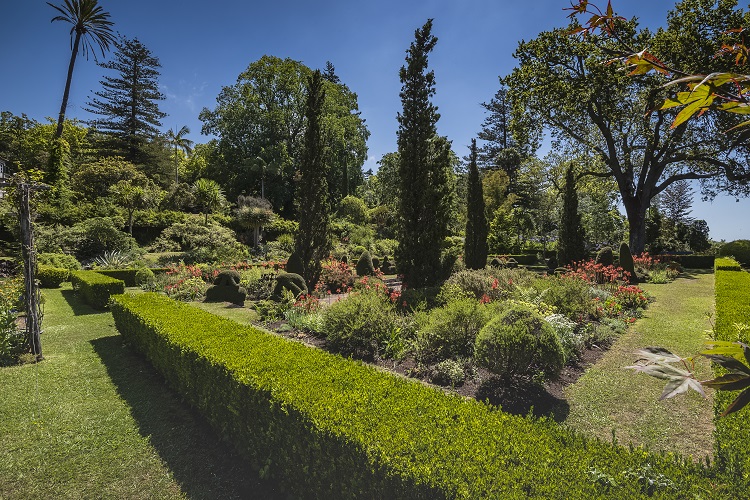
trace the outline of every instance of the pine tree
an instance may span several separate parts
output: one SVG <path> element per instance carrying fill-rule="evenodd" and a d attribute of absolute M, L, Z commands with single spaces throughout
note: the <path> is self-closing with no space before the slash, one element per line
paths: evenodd
<path fill-rule="evenodd" d="M 136 39 L 121 38 L 116 44 L 115 60 L 100 64 L 101 67 L 116 71 L 118 76 L 107 76 L 100 82 L 103 87 L 88 104 L 87 111 L 103 117 L 93 121 L 93 126 L 113 139 L 111 146 L 113 153 L 123 156 L 129 161 L 136 163 L 145 163 L 149 157 L 144 147 L 148 141 L 159 135 L 160 120 L 168 115 L 160 111 L 158 102 L 166 97 L 159 91 L 158 83 L 160 63 L 143 44 Z"/>
<path fill-rule="evenodd" d="M 487 114 L 478 135 L 479 139 L 486 142 L 478 150 L 478 163 L 485 169 L 497 169 L 497 159 L 501 151 L 510 148 L 515 148 L 516 144 L 510 132 L 511 107 L 507 97 L 507 90 L 503 84 L 490 101 L 481 103 Z"/>
<path fill-rule="evenodd" d="M 487 243 L 488 225 L 486 220 L 482 181 L 479 175 L 477 164 L 477 150 L 476 139 L 472 139 L 469 165 L 467 199 L 467 218 L 464 253 L 465 264 L 468 269 L 483 269 L 486 265 L 488 249 Z"/>
<path fill-rule="evenodd" d="M 327 185 L 328 167 L 325 161 L 325 149 L 323 139 L 322 121 L 325 96 L 323 85 L 323 76 L 317 69 L 308 80 L 308 92 L 305 109 L 306 128 L 303 139 L 303 147 L 300 162 L 296 201 L 298 205 L 299 229 L 295 243 L 295 251 L 302 260 L 304 272 L 303 276 L 309 289 L 313 289 L 320 275 L 322 259 L 328 255 L 330 248 L 330 210 Z"/>
<path fill-rule="evenodd" d="M 436 106 L 429 100 L 435 93 L 434 71 L 427 71 L 429 54 L 438 40 L 431 34 L 432 18 L 423 27 L 415 31 L 415 39 L 407 52 L 406 65 L 400 69 L 401 93 L 403 112 L 398 114 L 399 128 L 397 133 L 400 191 L 399 209 L 400 221 L 398 232 L 399 247 L 396 256 L 397 266 L 409 286 L 420 287 L 436 284 L 441 278 L 441 245 L 447 233 L 451 192 L 450 187 L 450 142 L 436 135 L 436 124 L 439 118 Z"/>
<path fill-rule="evenodd" d="M 578 199 L 576 189 L 576 183 L 572 165 L 567 168 L 565 185 L 563 194 L 561 219 L 560 223 L 559 232 L 557 253 L 558 265 L 562 266 L 585 259 L 584 232 L 580 215 L 578 211 Z"/>
<path fill-rule="evenodd" d="M 325 71 L 323 74 L 323 78 L 330 82 L 334 84 L 339 84 L 342 82 L 338 76 L 335 71 L 335 66 L 328 60 L 326 63 Z"/>

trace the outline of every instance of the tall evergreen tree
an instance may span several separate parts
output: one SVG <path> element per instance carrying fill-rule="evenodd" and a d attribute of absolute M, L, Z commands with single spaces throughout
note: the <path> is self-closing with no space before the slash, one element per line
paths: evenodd
<path fill-rule="evenodd" d="M 317 283 L 321 270 L 321 262 L 330 252 L 330 211 L 327 180 L 328 172 L 322 126 L 325 97 L 323 77 L 320 71 L 316 69 L 308 80 L 305 113 L 306 127 L 304 132 L 302 151 L 299 164 L 299 181 L 297 187 L 296 201 L 298 205 L 299 228 L 295 242 L 295 253 L 301 258 L 304 270 L 303 275 L 310 290 Z"/>
<path fill-rule="evenodd" d="M 563 266 L 581 260 L 585 259 L 584 232 L 580 215 L 578 211 L 578 198 L 576 188 L 576 181 L 573 170 L 573 166 L 571 164 L 566 171 L 565 185 L 563 193 L 562 208 L 558 239 L 557 257 L 559 265 Z"/>
<path fill-rule="evenodd" d="M 451 159 L 450 142 L 436 135 L 436 124 L 439 118 L 436 106 L 429 100 L 435 93 L 434 71 L 427 71 L 429 54 L 438 40 L 432 34 L 432 18 L 423 27 L 415 31 L 415 38 L 407 52 L 406 65 L 400 69 L 401 93 L 403 112 L 398 114 L 399 128 L 397 134 L 400 189 L 399 210 L 400 222 L 398 230 L 399 247 L 396 257 L 398 267 L 408 285 L 414 287 L 428 286 L 437 283 L 441 277 L 441 245 L 447 233 L 450 204 L 450 163 Z"/>
<path fill-rule="evenodd" d="M 85 110 L 103 117 L 94 121 L 93 126 L 113 138 L 112 151 L 135 163 L 143 163 L 147 160 L 148 154 L 145 149 L 146 143 L 159 135 L 160 120 L 168 115 L 160 111 L 158 102 L 166 97 L 159 91 L 158 83 L 160 63 L 140 41 L 121 38 L 116 44 L 115 60 L 100 64 L 101 67 L 115 71 L 118 76 L 107 76 L 100 82 L 103 87 L 88 104 Z"/>
<path fill-rule="evenodd" d="M 325 72 L 323 73 L 323 77 L 328 81 L 334 84 L 339 84 L 342 82 L 338 76 L 335 71 L 335 66 L 329 61 L 326 62 Z"/>
<path fill-rule="evenodd" d="M 467 219 L 464 252 L 465 265 L 471 269 L 483 269 L 486 265 L 488 249 L 487 243 L 488 225 L 486 220 L 482 181 L 480 177 L 477 165 L 478 152 L 476 143 L 476 139 L 472 139 L 469 161 L 467 200 Z"/>

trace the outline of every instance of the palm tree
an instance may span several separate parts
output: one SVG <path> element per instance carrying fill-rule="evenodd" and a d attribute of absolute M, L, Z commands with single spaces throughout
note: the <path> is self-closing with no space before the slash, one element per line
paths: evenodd
<path fill-rule="evenodd" d="M 179 173 L 178 154 L 178 150 L 182 150 L 188 154 L 192 151 L 193 141 L 188 139 L 186 135 L 190 133 L 190 129 L 186 126 L 182 126 L 180 130 L 176 132 L 172 129 L 169 130 L 167 134 L 167 139 L 170 144 L 174 146 L 175 152 L 175 183 L 179 185 Z"/>
<path fill-rule="evenodd" d="M 242 227 L 253 231 L 253 246 L 257 248 L 260 238 L 260 228 L 269 224 L 276 218 L 272 208 L 271 204 L 267 199 L 240 195 L 237 201 L 236 218 L 238 222 Z"/>
<path fill-rule="evenodd" d="M 61 21 L 70 23 L 72 27 L 70 31 L 72 51 L 67 76 L 66 84 L 55 134 L 55 138 L 59 138 L 62 134 L 63 126 L 75 63 L 82 41 L 82 51 L 87 60 L 89 51 L 93 52 L 96 60 L 95 47 L 100 48 L 103 57 L 105 50 L 109 50 L 109 44 L 116 42 L 116 36 L 111 27 L 114 23 L 109 21 L 110 13 L 103 11 L 97 0 L 64 0 L 64 6 L 59 6 L 48 2 L 46 3 L 61 13 L 50 21 Z"/>
<path fill-rule="evenodd" d="M 216 211 L 226 204 L 226 199 L 222 190 L 218 183 L 210 179 L 200 178 L 193 185 L 193 193 L 197 204 L 205 216 L 204 225 L 207 225 L 208 214 Z"/>

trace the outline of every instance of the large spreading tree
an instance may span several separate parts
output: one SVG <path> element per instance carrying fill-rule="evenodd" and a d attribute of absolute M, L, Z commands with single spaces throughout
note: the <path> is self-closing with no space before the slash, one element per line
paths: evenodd
<path fill-rule="evenodd" d="M 234 197 L 240 194 L 263 194 L 282 215 L 289 218 L 294 217 L 294 178 L 300 167 L 305 123 L 306 86 L 312 70 L 298 61 L 270 56 L 263 56 L 240 74 L 235 85 L 224 87 L 218 97 L 215 110 L 203 109 L 199 117 L 204 123 L 202 133 L 218 136 L 217 154 L 206 173 L 228 188 L 229 197 Z M 326 161 L 330 166 L 328 183 L 334 204 L 363 182 L 362 166 L 367 156 L 366 142 L 369 132 L 359 114 L 356 94 L 330 74 L 323 82 L 326 97 L 321 124 L 327 142 Z"/>
<path fill-rule="evenodd" d="M 438 40 L 432 33 L 432 18 L 423 26 L 415 31 L 415 39 L 407 50 L 406 65 L 400 69 L 402 112 L 398 114 L 399 128 L 397 134 L 400 185 L 398 210 L 399 214 L 397 265 L 408 286 L 417 287 L 435 285 L 441 278 L 441 249 L 443 240 L 448 233 L 448 226 L 451 203 L 451 157 L 450 142 L 437 135 L 436 124 L 439 118 L 436 106 L 430 101 L 435 92 L 435 79 L 433 71 L 428 71 L 428 57 Z"/>
<path fill-rule="evenodd" d="M 95 128 L 110 138 L 112 152 L 118 154 L 135 163 L 144 163 L 149 160 L 148 144 L 158 137 L 162 118 L 168 116 L 159 109 L 159 102 L 166 98 L 159 90 L 160 62 L 138 39 L 121 38 L 116 44 L 116 52 L 113 60 L 99 65 L 114 72 L 115 76 L 105 76 L 101 82 L 102 90 L 96 92 L 85 110 L 102 117 L 93 121 Z"/>
<path fill-rule="evenodd" d="M 747 165 L 748 145 L 742 136 L 723 133 L 741 120 L 726 113 L 708 113 L 688 121 L 674 122 L 679 110 L 677 106 L 662 106 L 672 90 L 663 86 L 670 77 L 657 72 L 646 72 L 650 67 L 633 58 L 630 74 L 618 64 L 606 64 L 625 47 L 648 47 L 655 57 L 689 73 L 727 71 L 733 66 L 734 60 L 715 56 L 718 48 L 731 41 L 731 29 L 744 25 L 745 12 L 737 9 L 734 0 L 683 0 L 670 12 L 666 27 L 654 33 L 639 28 L 636 21 L 615 20 L 617 37 L 592 32 L 583 37 L 571 36 L 571 32 L 580 26 L 576 24 L 538 35 L 535 39 L 520 43 L 515 55 L 520 64 L 505 81 L 508 86 L 510 99 L 548 129 L 556 141 L 577 143 L 600 158 L 602 167 L 587 174 L 615 179 L 629 221 L 631 250 L 635 253 L 643 252 L 646 240 L 646 215 L 653 198 L 677 181 L 701 180 L 704 196 L 713 196 L 722 191 L 738 194 L 744 193 L 748 186 L 740 181 L 750 176 Z"/>

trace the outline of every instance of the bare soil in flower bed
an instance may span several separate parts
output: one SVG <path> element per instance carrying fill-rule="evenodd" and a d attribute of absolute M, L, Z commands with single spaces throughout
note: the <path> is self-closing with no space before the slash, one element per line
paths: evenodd
<path fill-rule="evenodd" d="M 542 385 L 531 381 L 518 381 L 509 385 L 502 382 L 499 378 L 483 368 L 477 368 L 475 376 L 466 380 L 462 385 L 454 387 L 439 386 L 431 382 L 427 373 L 420 371 L 413 357 L 401 360 L 381 359 L 368 361 L 368 363 L 388 371 L 419 380 L 426 384 L 443 390 L 448 393 L 452 393 L 486 402 L 501 408 L 504 412 L 517 415 L 527 415 L 532 414 L 537 417 L 549 417 L 558 422 L 564 422 L 569 412 L 569 407 L 564 395 L 564 389 L 578 380 L 589 367 L 594 365 L 605 353 L 609 346 L 594 346 L 583 351 L 579 360 L 574 364 L 565 367 L 558 378 Z M 272 323 L 258 325 L 288 339 L 304 343 L 309 346 L 327 350 L 326 339 L 309 333 L 290 328 L 285 320 Z"/>

